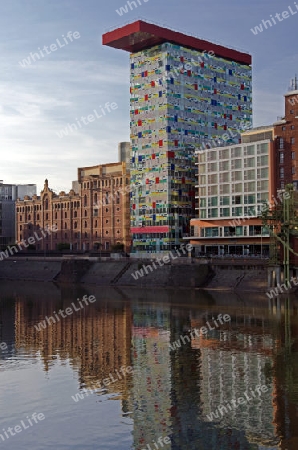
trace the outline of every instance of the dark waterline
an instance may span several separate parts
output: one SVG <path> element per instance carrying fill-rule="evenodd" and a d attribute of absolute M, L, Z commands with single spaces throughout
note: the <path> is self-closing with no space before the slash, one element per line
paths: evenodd
<path fill-rule="evenodd" d="M 162 290 L 115 289 L 81 285 L 59 287 L 49 283 L 0 282 L 0 380 L 1 404 L 0 447 L 10 450 L 29 449 L 93 449 L 182 450 L 269 449 L 298 450 L 298 301 L 296 297 L 270 300 L 262 293 L 237 295 L 230 293 L 193 290 Z M 81 303 L 84 295 L 94 295 L 97 300 L 91 304 Z M 51 315 L 53 319 L 39 331 L 34 327 Z M 44 414 L 44 420 L 32 420 L 32 413 Z M 64 318 L 57 311 L 67 309 L 74 311 Z M 199 330 L 206 326 L 208 333 L 200 335 Z M 223 321 L 223 315 L 230 315 L 231 321 Z"/>

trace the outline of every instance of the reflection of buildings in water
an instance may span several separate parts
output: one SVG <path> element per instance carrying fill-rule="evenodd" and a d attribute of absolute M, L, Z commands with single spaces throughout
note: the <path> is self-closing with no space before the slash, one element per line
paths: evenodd
<path fill-rule="evenodd" d="M 203 389 L 202 384 L 203 383 L 201 366 L 202 364 L 201 348 L 193 348 L 191 343 L 186 340 L 184 344 L 179 348 L 171 353 L 171 410 L 172 432 L 172 450 L 203 450 L 207 449 L 212 450 L 230 450 L 231 448 L 246 449 L 256 449 L 257 446 L 250 445 L 244 431 L 232 426 L 225 431 L 213 423 L 206 421 L 203 413 L 204 409 L 202 398 Z M 183 330 L 191 328 L 191 319 L 186 323 L 185 318 L 179 322 L 178 317 L 175 323 L 172 322 L 171 334 L 172 342 L 178 339 L 180 335 L 185 335 Z"/>
<path fill-rule="evenodd" d="M 171 375 L 169 349 L 169 332 L 167 331 L 169 327 L 169 313 L 166 307 L 143 308 L 140 306 L 134 314 L 134 325 L 132 333 L 132 357 L 134 369 L 131 405 L 132 417 L 134 424 L 133 436 L 134 448 L 138 450 L 145 448 L 147 444 L 151 444 L 154 449 L 153 442 L 160 437 L 165 437 L 171 435 L 171 419 L 170 415 L 171 405 L 170 395 L 171 387 Z M 169 445 L 166 445 L 165 449 L 169 449 Z"/>
<path fill-rule="evenodd" d="M 281 324 L 278 330 L 278 339 L 282 342 L 281 349 L 276 356 L 274 363 L 273 372 L 276 379 L 276 389 L 277 393 L 276 398 L 276 411 L 274 421 L 277 425 L 278 434 L 281 438 L 280 448 L 284 450 L 298 448 L 298 431 L 297 427 L 298 421 L 298 303 L 296 294 L 290 296 L 271 299 L 269 303 L 270 310 L 281 320 Z"/>
<path fill-rule="evenodd" d="M 195 337 L 192 341 L 192 348 L 200 349 L 201 355 L 200 371 L 202 376 L 201 385 L 202 419 L 208 421 L 207 416 L 218 412 L 218 419 L 213 418 L 214 422 L 219 422 L 221 427 L 236 427 L 244 430 L 249 442 L 267 445 L 269 441 L 276 444 L 277 436 L 277 428 L 273 424 L 273 419 L 276 413 L 276 381 L 270 375 L 274 362 L 275 355 L 281 344 L 270 334 L 264 334 L 262 321 L 258 320 L 253 324 L 250 317 L 249 323 L 236 324 L 232 317 L 232 325 L 230 330 L 222 329 L 211 331 L 207 337 Z M 191 327 L 198 329 L 206 324 L 204 320 L 191 320 Z M 255 399 L 251 391 L 255 392 L 256 386 L 267 386 L 267 392 L 255 393 Z M 233 407 L 232 399 L 237 401 L 241 397 L 247 400 L 245 404 Z M 250 398 L 248 402 L 246 395 Z M 222 412 L 218 411 L 219 406 Z"/>
<path fill-rule="evenodd" d="M 16 349 L 34 355 L 39 352 L 44 364 L 44 368 L 47 372 L 57 357 L 63 360 L 69 360 L 74 369 L 78 372 L 80 387 L 95 388 L 97 383 L 113 374 L 123 366 L 131 366 L 130 350 L 131 332 L 131 311 L 127 305 L 117 308 L 105 303 L 101 303 L 89 305 L 82 310 L 78 311 L 54 324 L 47 327 L 40 332 L 33 326 L 48 317 L 52 316 L 54 311 L 71 307 L 71 302 L 65 301 L 27 301 L 18 299 L 15 306 L 16 316 L 15 324 L 16 334 Z M 124 391 L 128 382 L 129 375 L 107 387 L 107 389 Z"/>
<path fill-rule="evenodd" d="M 14 351 L 15 343 L 15 329 L 14 325 L 15 321 L 15 315 L 14 300 L 10 298 L 11 299 L 5 300 L 1 299 L 0 306 L 0 344 L 5 343 L 7 347 L 1 351 L 0 347 L 0 360 L 6 359 L 10 357 L 14 354 L 15 350 Z"/>

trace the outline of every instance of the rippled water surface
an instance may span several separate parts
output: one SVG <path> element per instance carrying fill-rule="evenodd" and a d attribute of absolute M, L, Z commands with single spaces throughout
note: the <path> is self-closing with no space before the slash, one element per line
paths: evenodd
<path fill-rule="evenodd" d="M 271 449 L 298 450 L 298 301 L 294 295 L 291 299 L 268 300 L 265 295 L 237 295 L 221 292 L 210 293 L 197 290 L 145 290 L 105 289 L 92 286 L 60 287 L 45 283 L 0 283 L 0 393 L 1 403 L 0 448 L 9 450 L 74 449 L 82 450 L 93 449 L 182 450 Z M 81 301 L 84 295 L 96 297 L 96 302 L 87 305 Z M 47 319 L 43 326 L 39 331 L 37 325 Z M 64 318 L 57 313 L 64 310 Z M 66 307 L 73 313 L 65 314 Z"/>

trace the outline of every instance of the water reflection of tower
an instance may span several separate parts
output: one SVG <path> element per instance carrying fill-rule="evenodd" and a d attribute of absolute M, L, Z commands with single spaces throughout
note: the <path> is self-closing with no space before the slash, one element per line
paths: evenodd
<path fill-rule="evenodd" d="M 199 369 L 200 365 L 200 350 L 192 348 L 190 343 L 186 337 L 183 344 L 181 340 L 181 347 L 171 351 L 171 411 L 172 433 L 172 449 L 191 449 L 196 447 L 202 434 L 202 425 L 197 418 L 200 416 L 200 373 Z M 182 313 L 180 309 L 176 315 L 175 310 L 172 310 L 171 327 L 171 341 L 172 343 L 180 339 L 180 336 L 188 336 L 188 331 L 191 327 L 189 312 Z"/>
<path fill-rule="evenodd" d="M 150 445 L 160 437 L 165 437 L 171 435 L 170 399 L 171 383 L 169 347 L 169 334 L 168 330 L 169 324 L 169 310 L 165 305 L 160 306 L 138 305 L 133 309 L 133 324 L 132 341 L 133 345 L 132 358 L 132 362 L 134 369 L 132 395 L 130 407 L 134 424 L 133 436 L 134 448 L 138 450 L 145 448 L 147 444 Z M 165 448 L 169 450 L 169 444 Z"/>

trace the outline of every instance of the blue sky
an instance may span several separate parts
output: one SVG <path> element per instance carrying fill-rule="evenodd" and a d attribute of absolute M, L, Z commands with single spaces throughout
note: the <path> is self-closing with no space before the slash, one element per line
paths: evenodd
<path fill-rule="evenodd" d="M 253 56 L 253 116 L 254 126 L 270 124 L 284 113 L 284 99 L 283 94 L 287 92 L 291 78 L 298 72 L 298 57 L 296 45 L 298 14 L 292 15 L 255 36 L 250 30 L 272 15 L 288 10 L 289 5 L 295 11 L 294 0 L 286 3 L 274 0 L 251 0 L 247 2 L 236 0 L 147 0 L 138 0 L 141 5 L 120 17 L 115 10 L 127 4 L 125 0 L 110 0 L 105 2 L 97 0 L 11 0 L 0 4 L 0 140 L 1 168 L 0 178 L 6 182 L 19 183 L 37 183 L 39 193 L 43 186 L 44 179 L 48 177 L 50 186 L 57 191 L 71 189 L 71 181 L 77 178 L 77 167 L 117 161 L 117 142 L 129 140 L 129 53 L 102 46 L 102 34 L 110 29 L 141 18 L 180 31 L 198 36 L 210 41 L 248 51 Z M 70 123 L 97 110 L 107 102 L 117 103 L 118 108 L 102 117 L 61 138 L 57 134 Z M 54 51 L 24 68 L 19 63 L 33 52 L 55 43 L 58 38 L 61 44 L 69 31 L 79 32 L 80 37 L 60 48 Z"/>

